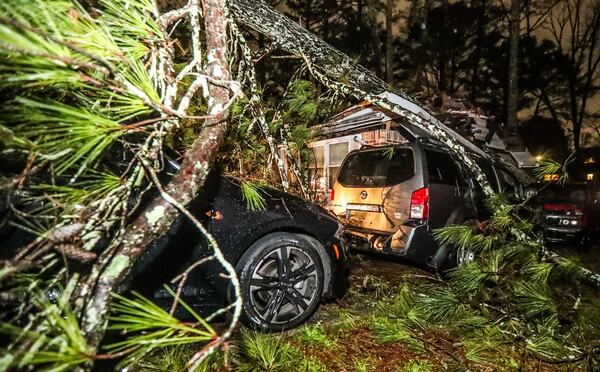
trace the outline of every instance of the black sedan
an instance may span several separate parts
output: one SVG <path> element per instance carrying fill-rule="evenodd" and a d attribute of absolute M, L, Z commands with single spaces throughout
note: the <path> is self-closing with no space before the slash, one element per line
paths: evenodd
<path fill-rule="evenodd" d="M 347 289 L 346 254 L 341 238 L 343 226 L 323 208 L 292 195 L 270 188 L 262 190 L 266 208 L 257 211 L 249 209 L 243 197 L 239 181 L 232 177 L 210 176 L 203 192 L 188 208 L 199 219 L 216 239 L 227 260 L 235 266 L 239 276 L 243 301 L 242 322 L 253 328 L 268 331 L 279 331 L 295 327 L 306 321 L 315 311 L 322 300 L 340 297 Z M 206 240 L 187 218 L 181 216 L 166 236 L 155 242 L 140 259 L 133 273 L 133 288 L 145 294 L 167 309 L 174 298 L 162 286 L 195 262 L 211 254 Z M 194 310 L 206 315 L 227 305 L 231 297 L 230 282 L 222 276 L 223 269 L 213 261 L 192 270 L 181 296 Z"/>

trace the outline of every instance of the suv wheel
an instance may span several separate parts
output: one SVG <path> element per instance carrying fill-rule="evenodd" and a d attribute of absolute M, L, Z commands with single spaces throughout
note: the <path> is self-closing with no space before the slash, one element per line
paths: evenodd
<path fill-rule="evenodd" d="M 288 233 L 274 233 L 260 239 L 251 246 L 242 256 L 236 266 L 240 281 L 243 302 L 242 321 L 251 328 L 268 331 L 280 331 L 293 328 L 305 322 L 316 310 L 320 302 L 324 284 L 323 267 L 318 253 L 312 244 L 300 236 Z"/>
<path fill-rule="evenodd" d="M 450 271 L 456 268 L 464 265 L 475 260 L 476 252 L 470 247 L 445 246 L 440 248 L 443 252 L 448 252 L 445 258 L 437 268 L 438 271 L 446 274 Z M 477 226 L 477 221 L 474 219 L 467 219 L 460 224 L 470 226 L 474 228 Z M 453 223 L 450 222 L 446 225 L 450 225 Z"/>
<path fill-rule="evenodd" d="M 472 250 L 468 248 L 459 247 L 454 251 L 455 257 L 456 267 L 459 267 L 474 261 L 475 256 L 475 252 Z"/>
<path fill-rule="evenodd" d="M 453 257 L 453 261 L 454 267 L 459 267 L 467 264 L 475 260 L 475 253 L 471 247 L 455 247 L 452 253 Z M 474 219 L 468 219 L 461 224 L 469 227 L 476 228 L 478 222 Z"/>

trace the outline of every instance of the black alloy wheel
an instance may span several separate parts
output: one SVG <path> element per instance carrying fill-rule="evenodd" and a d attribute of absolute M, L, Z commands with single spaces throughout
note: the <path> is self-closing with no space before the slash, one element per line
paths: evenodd
<path fill-rule="evenodd" d="M 314 312 L 319 304 L 323 290 L 324 280 L 322 263 L 318 253 L 313 245 L 301 236 L 287 233 L 274 233 L 260 239 L 251 246 L 240 259 L 237 265 L 244 305 L 242 316 L 242 321 L 252 328 L 267 331 L 279 331 L 293 328 L 305 322 Z"/>

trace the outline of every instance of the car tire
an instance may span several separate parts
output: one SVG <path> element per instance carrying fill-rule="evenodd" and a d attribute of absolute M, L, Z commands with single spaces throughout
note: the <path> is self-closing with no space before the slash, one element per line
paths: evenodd
<path fill-rule="evenodd" d="M 278 332 L 299 326 L 311 317 L 318 307 L 323 293 L 324 279 L 322 262 L 315 246 L 301 236 L 289 233 L 280 232 L 267 235 L 250 246 L 237 262 L 236 269 L 239 276 L 241 294 L 243 299 L 242 322 L 251 328 L 269 332 Z"/>
<path fill-rule="evenodd" d="M 472 249 L 452 246 L 442 248 L 448 253 L 445 259 L 442 264 L 438 267 L 438 271 L 444 275 L 448 274 L 453 270 L 459 267 L 475 260 L 475 253 Z M 463 225 L 470 226 L 474 228 L 477 226 L 477 221 L 474 219 L 468 219 L 459 224 Z"/>

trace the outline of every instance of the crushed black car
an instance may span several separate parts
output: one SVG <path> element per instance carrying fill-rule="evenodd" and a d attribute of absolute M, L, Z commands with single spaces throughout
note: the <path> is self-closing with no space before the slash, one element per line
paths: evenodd
<path fill-rule="evenodd" d="M 244 199 L 239 179 L 222 175 L 218 169 L 208 176 L 203 191 L 188 205 L 188 209 L 206 228 L 216 240 L 226 259 L 236 268 L 241 286 L 243 305 L 241 320 L 254 329 L 266 331 L 279 331 L 296 327 L 311 317 L 321 302 L 343 296 L 348 288 L 345 247 L 342 240 L 343 225 L 326 210 L 305 200 L 272 188 L 261 188 L 260 192 L 264 200 L 264 208 L 252 210 Z M 213 253 L 206 239 L 187 217 L 180 215 L 166 234 L 152 243 L 141 256 L 120 288 L 120 293 L 135 290 L 167 310 L 171 308 L 174 298 L 163 286 L 168 285 L 176 292 L 178 284 L 169 283 L 193 264 Z M 215 259 L 193 269 L 186 280 L 181 297 L 197 314 L 207 317 L 233 301 L 230 280 L 223 276 L 224 270 Z M 6 223 L 0 231 L 0 257 L 9 256 L 16 249 L 29 243 L 35 236 Z M 132 200 L 131 204 L 140 214 L 152 198 L 159 197 L 158 192 L 147 192 L 138 200 Z M 167 158 L 164 171 L 159 174 L 165 184 L 180 165 Z M 182 306 L 178 306 L 175 315 L 182 320 L 193 318 Z M 107 162 L 113 167 L 127 166 L 127 161 L 121 162 L 111 158 Z M 109 240 L 102 240 L 94 250 L 98 254 L 107 246 Z M 48 294 L 50 299 L 57 297 L 53 292 Z M 6 208 L 0 209 L 1 214 L 7 212 Z"/>
<path fill-rule="evenodd" d="M 239 276 L 243 302 L 242 321 L 252 328 L 267 331 L 279 331 L 296 327 L 306 321 L 315 312 L 321 301 L 342 296 L 347 288 L 346 252 L 342 240 L 343 226 L 323 208 L 292 195 L 270 188 L 261 189 L 265 204 L 264 210 L 252 210 L 245 202 L 239 182 L 236 178 L 212 174 L 206 182 L 204 190 L 188 207 L 215 238 L 226 259 L 235 266 Z M 131 287 L 167 309 L 171 306 L 173 298 L 163 286 L 195 262 L 211 254 L 207 241 L 185 216 L 181 216 L 172 226 L 168 234 L 153 243 L 140 259 L 133 270 Z M 214 261 L 195 269 L 190 273 L 181 298 L 204 317 L 228 305 L 232 299 L 230 281 L 222 276 L 223 269 Z M 186 316 L 185 310 L 178 307 L 179 316 Z"/>

